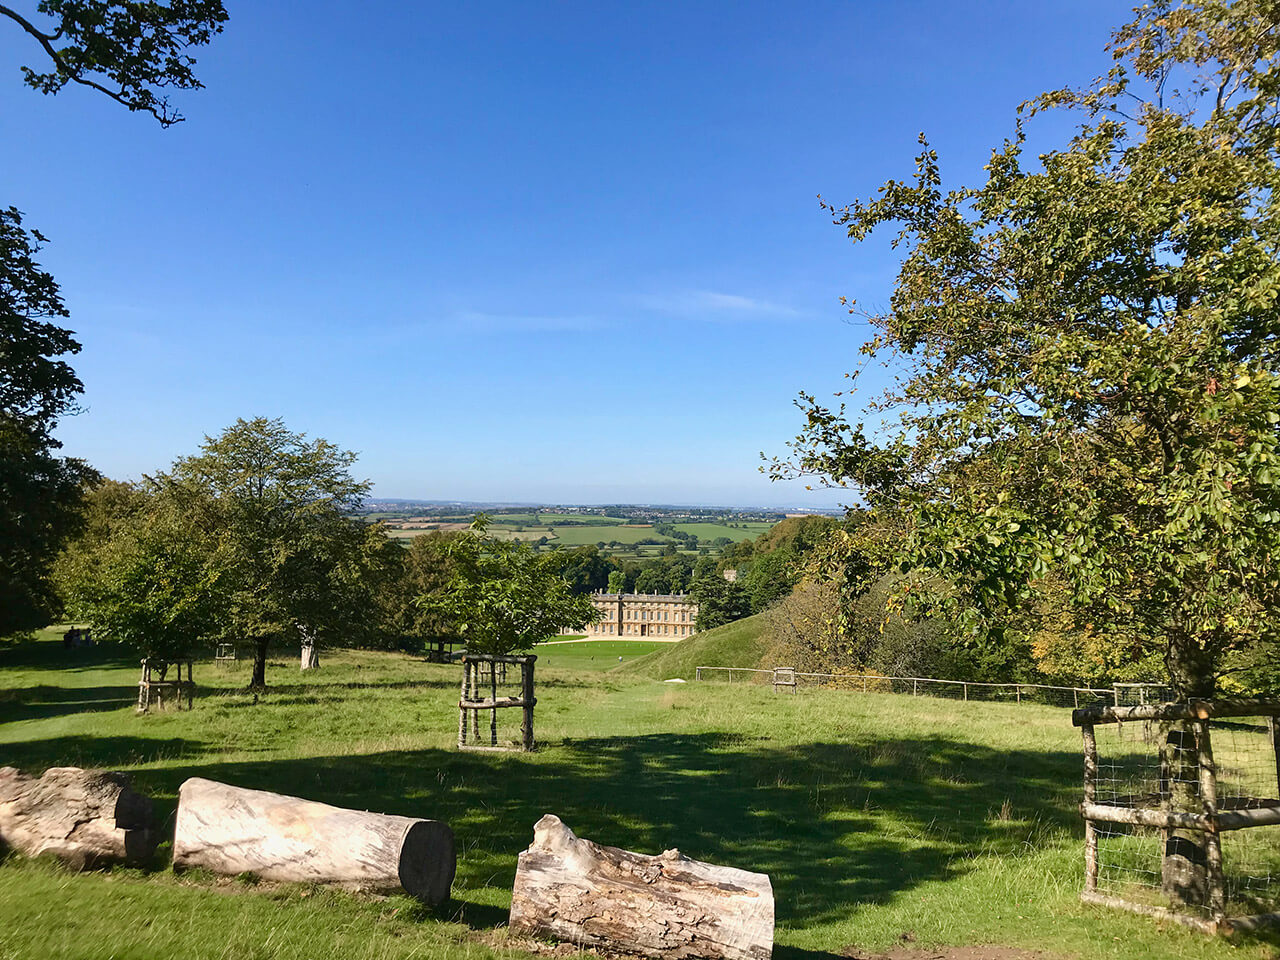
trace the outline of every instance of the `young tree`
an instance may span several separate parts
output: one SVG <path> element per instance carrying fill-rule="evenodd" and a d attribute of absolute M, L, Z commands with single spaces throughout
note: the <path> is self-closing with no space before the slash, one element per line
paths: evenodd
<path fill-rule="evenodd" d="M 450 548 L 456 571 L 445 589 L 436 595 L 425 595 L 420 602 L 453 624 L 455 634 L 465 640 L 469 654 L 507 655 L 527 650 L 568 628 L 581 629 L 599 617 L 588 594 L 576 593 L 560 573 L 556 557 L 538 553 L 523 542 L 486 537 L 487 517 L 478 516 L 469 535 L 455 541 Z"/>
<path fill-rule="evenodd" d="M 172 468 L 152 481 L 159 494 L 175 505 L 188 524 L 191 538 L 199 542 L 225 593 L 225 633 L 251 640 L 256 648 L 251 687 L 264 687 L 266 658 L 273 639 L 313 637 L 322 643 L 343 639 L 354 643 L 378 625 L 367 574 L 382 533 L 349 515 L 369 491 L 368 482 L 355 480 L 349 472 L 356 456 L 322 439 L 310 440 L 287 429 L 282 420 L 239 420 L 216 437 L 207 437 L 198 455 L 177 459 Z"/>
<path fill-rule="evenodd" d="M 864 588 L 891 570 L 927 569 L 937 576 L 900 580 L 901 585 L 946 584 L 945 591 L 918 589 L 896 598 L 915 611 L 961 606 L 975 637 L 1000 642 L 1013 611 L 1030 607 L 1035 583 L 1052 575 L 1085 623 L 1163 650 L 1171 681 L 1183 696 L 1211 696 L 1232 651 L 1275 639 L 1280 572 L 1280 473 L 1276 298 L 1280 285 L 1278 197 L 1280 26 L 1274 5 L 1256 0 L 1147 5 L 1113 37 L 1114 70 L 1090 90 L 1046 93 L 1028 104 L 1028 115 L 1059 108 L 1081 108 L 1088 119 L 1066 146 L 1026 164 L 1023 129 L 991 155 L 985 185 L 945 192 L 935 153 L 924 144 L 913 183 L 890 181 L 875 199 L 831 211 L 855 242 L 882 225 L 894 225 L 905 256 L 888 311 L 869 317 L 879 333 L 864 351 L 903 357 L 908 375 L 868 410 L 883 421 L 874 431 L 804 394 L 800 402 L 808 418 L 789 462 L 774 463 L 773 475 L 815 474 L 828 483 L 858 487 L 876 516 L 891 517 L 905 533 L 893 550 L 855 575 Z"/>

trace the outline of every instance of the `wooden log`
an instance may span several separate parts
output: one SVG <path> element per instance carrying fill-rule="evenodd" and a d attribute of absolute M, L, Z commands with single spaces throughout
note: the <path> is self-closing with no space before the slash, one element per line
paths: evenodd
<path fill-rule="evenodd" d="M 50 853 L 77 870 L 112 863 L 144 863 L 153 856 L 158 839 L 150 799 L 132 789 L 127 775 L 68 767 L 49 768 L 40 778 L 25 776 L 13 767 L 0 768 L 0 843 L 32 857 Z"/>
<path fill-rule="evenodd" d="M 248 873 L 270 880 L 330 884 L 349 889 L 384 893 L 403 890 L 432 905 L 447 898 L 457 864 L 453 833 L 446 823 L 351 810 L 280 794 L 236 787 L 201 778 L 190 778 L 180 787 L 173 853 L 175 868 L 201 867 L 227 876 Z"/>
<path fill-rule="evenodd" d="M 580 839 L 553 814 L 538 820 L 532 845 L 519 855 L 510 916 L 511 931 L 652 957 L 713 958 L 727 960 L 768 960 L 773 949 L 774 899 L 768 875 L 686 859 L 675 848 L 657 856 L 646 856 Z"/>
<path fill-rule="evenodd" d="M 1149 808 L 1129 808 L 1110 805 L 1084 803 L 1080 806 L 1082 815 L 1086 820 L 1185 830 L 1210 831 L 1216 829 L 1214 819 L 1201 814 Z"/>
<path fill-rule="evenodd" d="M 1074 725 L 1117 723 L 1139 720 L 1194 721 L 1215 718 L 1280 716 L 1280 700 L 1264 698 L 1233 700 L 1193 700 L 1182 702 L 1118 707 L 1098 703 L 1073 710 L 1072 719 Z"/>
<path fill-rule="evenodd" d="M 1163 907 L 1133 902 L 1117 897 L 1096 892 L 1085 891 L 1081 895 L 1081 900 L 1086 903 L 1114 908 L 1181 924 L 1211 935 L 1230 932 L 1230 921 L 1222 922 L 1172 910 Z"/>

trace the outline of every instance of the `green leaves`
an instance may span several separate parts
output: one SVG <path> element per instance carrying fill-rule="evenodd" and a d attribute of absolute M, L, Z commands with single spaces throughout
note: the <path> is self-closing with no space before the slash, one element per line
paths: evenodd
<path fill-rule="evenodd" d="M 1179 101 L 1178 112 L 1149 102 L 1130 110 L 1134 84 L 1120 71 L 1089 92 L 1058 91 L 1034 101 L 1030 114 L 1064 105 L 1087 108 L 1090 118 L 1062 149 L 1026 158 L 1022 130 L 992 154 L 984 186 L 945 191 L 936 154 L 924 143 L 913 184 L 892 181 L 870 202 L 828 209 L 855 242 L 887 225 L 905 254 L 889 311 L 870 320 L 880 329 L 872 350 L 892 352 L 907 364 L 902 384 L 867 405 L 886 416 L 875 436 L 802 394 L 807 426 L 774 476 L 816 474 L 828 484 L 857 487 L 878 517 L 903 531 L 890 557 L 852 560 L 864 590 L 890 567 L 941 574 L 922 578 L 902 601 L 907 612 L 951 609 L 994 637 L 1013 625 L 1034 630 L 1029 591 L 1048 579 L 1097 631 L 1167 641 L 1170 661 L 1184 689 L 1212 689 L 1214 671 L 1229 651 L 1274 638 L 1280 547 L 1273 516 L 1279 511 L 1277 356 L 1280 227 L 1272 199 L 1280 186 L 1274 101 L 1277 67 L 1248 57 L 1274 55 L 1277 30 L 1259 41 L 1251 1 L 1146 8 L 1115 37 L 1117 56 L 1133 55 L 1139 77 L 1183 69 L 1234 78 L 1232 104 L 1220 102 L 1217 82 L 1192 88 L 1213 100 L 1206 108 Z"/>

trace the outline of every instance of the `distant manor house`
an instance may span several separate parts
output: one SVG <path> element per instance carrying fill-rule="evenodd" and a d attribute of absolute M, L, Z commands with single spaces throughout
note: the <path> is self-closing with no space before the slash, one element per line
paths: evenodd
<path fill-rule="evenodd" d="M 698 607 L 684 594 L 617 594 L 597 593 L 592 596 L 593 605 L 601 612 L 601 619 L 585 628 L 587 636 L 592 638 L 626 636 L 633 637 L 680 638 L 692 635 Z M 561 632 L 567 635 L 578 635 L 583 631 L 568 629 Z"/>

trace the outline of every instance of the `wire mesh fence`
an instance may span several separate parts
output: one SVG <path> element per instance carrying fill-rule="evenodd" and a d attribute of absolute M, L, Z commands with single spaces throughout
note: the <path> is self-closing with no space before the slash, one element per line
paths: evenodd
<path fill-rule="evenodd" d="M 1239 811 L 1266 811 L 1280 806 L 1280 774 L 1272 719 L 1252 717 L 1208 721 L 1201 725 L 1149 720 L 1117 724 L 1097 732 L 1096 803 L 1128 810 L 1202 810 L 1206 794 L 1199 739 L 1207 729 L 1212 748 L 1217 812 L 1224 816 Z M 1214 912 L 1203 841 L 1194 833 L 1152 825 L 1097 822 L 1097 891 L 1131 903 L 1166 905 L 1174 894 L 1174 908 L 1209 917 Z M 1267 914 L 1280 909 L 1280 824 L 1262 824 L 1243 829 L 1219 830 L 1223 911 L 1228 916 Z"/>
<path fill-rule="evenodd" d="M 888 693 L 968 701 L 1026 703 L 1075 708 L 1095 703 L 1117 704 L 1119 694 L 1116 688 L 1087 688 L 1024 683 L 992 683 L 913 677 L 899 677 L 874 674 L 826 674 L 794 671 L 797 687 L 819 687 L 865 693 Z M 703 681 L 774 683 L 777 670 L 732 667 L 698 666 L 694 678 Z M 1130 685 L 1155 687 L 1159 685 Z"/>

